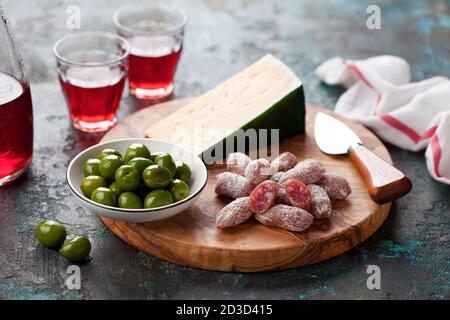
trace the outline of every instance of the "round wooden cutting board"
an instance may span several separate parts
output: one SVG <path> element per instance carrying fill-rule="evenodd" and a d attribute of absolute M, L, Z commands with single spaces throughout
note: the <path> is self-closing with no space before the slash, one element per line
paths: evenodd
<path fill-rule="evenodd" d="M 324 108 L 307 105 L 306 134 L 296 136 L 281 142 L 280 152 L 291 151 L 300 159 L 313 158 L 321 160 L 329 172 L 344 176 L 350 181 L 353 192 L 346 200 L 333 202 L 333 212 L 331 218 L 313 222 L 313 226 L 301 234 L 257 224 L 254 218 L 239 226 L 223 230 L 216 228 L 214 224 L 216 213 L 231 200 L 218 197 L 214 194 L 215 176 L 226 168 L 216 166 L 208 168 L 209 178 L 207 186 L 195 204 L 179 215 L 160 221 L 136 224 L 102 218 L 107 227 L 115 234 L 131 245 L 142 251 L 167 261 L 196 268 L 224 271 L 256 272 L 297 267 L 315 263 L 338 255 L 361 243 L 376 231 L 387 217 L 391 204 L 379 205 L 373 202 L 370 198 L 365 184 L 348 158 L 344 156 L 331 156 L 323 154 L 315 145 L 313 131 L 315 113 L 320 110 L 341 119 L 357 133 L 368 148 L 392 164 L 391 157 L 382 143 L 371 132 L 360 125 L 345 119 Z M 136 137 L 143 137 L 146 128 L 186 104 L 189 99 L 183 99 L 163 103 L 146 108 L 132 115 L 118 124 L 105 135 L 102 141 L 121 138 Z"/>

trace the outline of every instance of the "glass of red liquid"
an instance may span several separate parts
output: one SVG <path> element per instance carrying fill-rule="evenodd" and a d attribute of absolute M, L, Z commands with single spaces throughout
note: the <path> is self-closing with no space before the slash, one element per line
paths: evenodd
<path fill-rule="evenodd" d="M 114 16 L 114 22 L 118 33 L 129 41 L 131 49 L 129 59 L 129 70 L 128 79 L 131 94 L 141 99 L 161 99 L 171 95 L 174 88 L 173 81 L 176 69 L 182 52 L 184 31 L 187 21 L 186 15 L 178 10 L 161 5 L 130 5 L 119 9 Z"/>
<path fill-rule="evenodd" d="M 97 132 L 107 130 L 117 122 L 116 115 L 127 75 L 128 66 L 129 44 L 126 39 L 112 33 L 92 31 L 84 31 L 66 35 L 55 43 L 53 51 L 57 61 L 57 74 L 68 106 L 73 127 L 85 132 Z"/>
<path fill-rule="evenodd" d="M 0 94 L 0 186 L 4 185 L 18 178 L 21 174 L 25 172 L 32 159 L 33 147 L 33 123 L 32 102 L 29 84 L 25 72 L 22 59 L 17 50 L 12 34 L 11 27 L 0 2 Z"/>

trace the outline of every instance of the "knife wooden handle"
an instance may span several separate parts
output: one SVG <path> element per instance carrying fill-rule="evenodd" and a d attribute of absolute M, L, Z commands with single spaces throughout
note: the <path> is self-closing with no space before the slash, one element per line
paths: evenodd
<path fill-rule="evenodd" d="M 349 156 L 368 186 L 368 190 L 371 197 L 376 203 L 383 204 L 397 199 L 407 194 L 411 190 L 412 186 L 411 180 L 406 175 L 390 164 L 385 161 L 363 146 L 361 145 L 349 148 Z"/>

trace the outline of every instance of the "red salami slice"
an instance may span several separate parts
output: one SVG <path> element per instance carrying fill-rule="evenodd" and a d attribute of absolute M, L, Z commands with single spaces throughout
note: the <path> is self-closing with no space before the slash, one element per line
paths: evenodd
<path fill-rule="evenodd" d="M 309 211 L 311 204 L 311 196 L 310 191 L 307 186 L 303 183 L 297 180 L 291 179 L 287 179 L 289 180 L 284 181 L 282 185 L 284 188 L 289 198 L 291 204 L 296 207 L 300 208 L 304 210 Z"/>
<path fill-rule="evenodd" d="M 279 187 L 277 183 L 270 180 L 268 180 L 261 183 L 250 193 L 249 206 L 250 211 L 255 214 L 259 214 L 264 212 L 268 210 L 272 205 L 277 197 Z"/>

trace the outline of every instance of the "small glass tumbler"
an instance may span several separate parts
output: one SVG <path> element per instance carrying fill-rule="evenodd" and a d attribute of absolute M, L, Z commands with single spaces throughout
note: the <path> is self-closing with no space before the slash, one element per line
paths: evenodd
<path fill-rule="evenodd" d="M 66 35 L 55 43 L 53 51 L 57 61 L 57 74 L 68 106 L 73 127 L 84 132 L 97 132 L 107 130 L 117 122 L 116 115 L 126 80 L 128 67 L 129 45 L 126 39 L 112 33 L 93 31 L 84 31 Z"/>
<path fill-rule="evenodd" d="M 186 15 L 178 10 L 161 5 L 130 5 L 119 9 L 114 16 L 114 23 L 118 33 L 129 41 L 131 49 L 129 60 L 130 65 L 128 79 L 131 94 L 141 99 L 161 99 L 170 96 L 174 90 L 173 81 L 182 50 L 184 31 L 187 21 Z"/>

